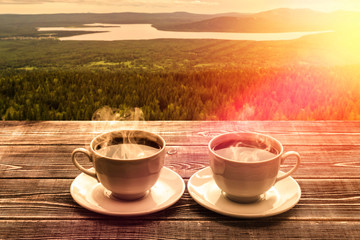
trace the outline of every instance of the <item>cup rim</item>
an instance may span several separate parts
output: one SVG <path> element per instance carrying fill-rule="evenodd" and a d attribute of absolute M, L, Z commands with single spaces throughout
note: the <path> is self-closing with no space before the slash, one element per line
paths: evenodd
<path fill-rule="evenodd" d="M 233 163 L 244 164 L 256 164 L 273 161 L 273 160 L 278 158 L 282 155 L 284 150 L 283 146 L 280 142 L 280 141 L 269 135 L 264 134 L 255 132 L 250 132 L 252 131 L 246 132 L 237 131 L 235 132 L 229 132 L 218 135 L 214 137 L 209 141 L 208 146 L 208 151 L 212 154 L 219 158 Z M 257 136 L 263 136 L 263 137 L 271 139 L 273 142 L 277 143 L 280 148 L 279 152 L 274 157 L 263 160 L 251 162 L 243 162 L 234 160 L 230 158 L 227 158 L 218 154 L 212 149 L 212 143 L 218 139 L 227 135 L 235 135 L 237 134 L 243 134 Z"/>
<path fill-rule="evenodd" d="M 100 157 L 104 159 L 116 161 L 121 161 L 125 162 L 127 161 L 131 162 L 135 161 L 139 161 L 151 158 L 156 156 L 160 154 L 164 151 L 166 147 L 166 143 L 164 139 L 159 135 L 155 133 L 143 130 L 135 129 L 124 129 L 120 130 L 115 130 L 106 132 L 99 135 L 93 138 L 90 144 L 90 148 L 93 154 Z M 97 152 L 94 148 L 95 143 L 98 139 L 107 135 L 115 133 L 119 133 L 120 132 L 140 132 L 151 135 L 155 137 L 161 141 L 162 145 L 160 149 L 156 153 L 143 157 L 126 159 L 116 158 L 105 156 Z"/>

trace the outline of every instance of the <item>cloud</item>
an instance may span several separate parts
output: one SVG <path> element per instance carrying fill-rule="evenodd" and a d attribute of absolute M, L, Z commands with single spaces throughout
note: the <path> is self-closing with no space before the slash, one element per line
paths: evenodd
<path fill-rule="evenodd" d="M 130 5 L 151 4 L 155 4 L 164 3 L 169 4 L 174 1 L 166 0 L 59 0 L 9 0 L 0 0 L 0 4 L 33 4 L 54 3 L 66 3 L 87 4 L 98 4 L 103 3 L 101 4 L 121 5 Z"/>
<path fill-rule="evenodd" d="M 287 0 L 0 0 L 0 13 L 47 13 L 70 12 L 112 12 L 116 11 L 120 12 L 127 11 L 156 12 L 185 11 L 196 13 L 209 13 L 232 12 L 254 12 L 265 11 L 270 9 L 286 7 L 293 8 L 309 8 L 322 11 L 332 11 L 341 9 L 345 10 L 360 11 L 360 0 L 295 0 L 291 1 Z"/>
<path fill-rule="evenodd" d="M 215 5 L 219 5 L 219 2 L 218 1 L 204 0 L 175 0 L 177 1 L 173 1 L 177 4 L 185 4 L 202 5 L 211 5 L 211 6 Z"/>
<path fill-rule="evenodd" d="M 0 4 L 35 4 L 43 2 L 41 1 L 36 1 L 20 0 L 22 1 L 14 0 L 0 0 Z"/>
<path fill-rule="evenodd" d="M 55 3 L 60 1 L 50 0 L 0 0 L 0 4 L 22 4 L 20 5 L 27 4 L 36 4 L 51 3 Z M 59 2 L 69 2 L 67 3 L 75 2 L 80 3 L 78 2 L 83 2 L 85 1 L 77 0 L 63 0 Z"/>
<path fill-rule="evenodd" d="M 219 5 L 218 1 L 212 0 L 59 0 L 4 0 L 0 0 L 0 4 L 33 4 L 56 3 L 67 3 L 72 4 L 70 3 L 79 4 L 99 4 L 110 5 L 127 6 L 131 6 L 154 5 L 160 5 L 179 4 L 208 5 Z"/>

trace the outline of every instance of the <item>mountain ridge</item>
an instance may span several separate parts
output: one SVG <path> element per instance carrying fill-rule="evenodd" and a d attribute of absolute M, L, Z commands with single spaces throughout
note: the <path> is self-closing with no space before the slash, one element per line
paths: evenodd
<path fill-rule="evenodd" d="M 322 31 L 335 30 L 339 30 L 346 24 L 348 25 L 354 23 L 360 22 L 360 13 L 347 11 L 323 12 L 316 11 L 309 9 L 298 9 L 280 8 L 257 13 L 235 16 L 227 16 L 225 15 L 189 23 L 184 23 L 175 25 L 159 26 L 162 30 L 184 31 L 225 32 L 245 32 L 249 33 L 270 32 Z"/>
<path fill-rule="evenodd" d="M 222 32 L 263 33 L 270 32 L 283 32 L 322 31 L 360 28 L 360 12 L 338 11 L 329 13 L 316 11 L 309 9 L 299 9 L 279 8 L 255 13 L 238 13 L 234 12 L 214 14 L 200 14 L 185 12 L 159 13 L 122 12 L 118 13 L 69 13 L 47 14 L 0 14 L 0 38 L 23 36 L 37 37 L 39 33 L 35 30 L 39 27 L 56 27 L 81 26 L 92 23 L 119 24 L 150 24 L 157 29 L 167 31 Z"/>

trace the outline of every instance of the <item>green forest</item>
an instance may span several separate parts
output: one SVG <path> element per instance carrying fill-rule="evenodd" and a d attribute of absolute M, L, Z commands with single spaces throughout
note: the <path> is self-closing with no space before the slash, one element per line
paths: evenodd
<path fill-rule="evenodd" d="M 360 120 L 360 63 L 352 44 L 337 34 L 330 33 L 305 37 L 296 40 L 260 42 L 249 41 L 211 40 L 151 40 L 100 42 L 61 41 L 57 40 L 0 40 L 0 116 L 2 120 L 90 120 L 98 109 L 108 106 L 118 113 L 121 119 L 125 119 L 130 110 L 141 109 L 144 120 L 314 120 L 325 119 L 348 120 Z"/>

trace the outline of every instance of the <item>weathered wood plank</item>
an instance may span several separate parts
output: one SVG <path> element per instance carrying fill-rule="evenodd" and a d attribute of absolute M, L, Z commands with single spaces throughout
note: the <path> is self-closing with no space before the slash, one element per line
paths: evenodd
<path fill-rule="evenodd" d="M 66 238 L 71 239 L 108 238 L 151 239 L 167 238 L 186 239 L 209 238 L 214 239 L 259 238 L 360 239 L 360 227 L 360 122 L 326 121 L 307 122 L 296 121 L 190 122 L 183 121 L 157 122 L 0 122 L 0 239 Z M 196 203 L 186 191 L 180 200 L 168 209 L 151 215 L 129 218 L 110 217 L 94 213 L 83 208 L 73 201 L 69 192 L 70 184 L 80 172 L 71 164 L 70 155 L 74 148 L 87 146 L 92 138 L 101 133 L 115 129 L 142 129 L 158 133 L 164 137 L 168 144 L 168 150 L 176 150 L 177 154 L 167 155 L 165 165 L 178 173 L 187 180 L 193 173 L 208 165 L 207 144 L 212 137 L 228 131 L 255 131 L 272 135 L 277 138 L 285 145 L 285 149 L 298 151 L 304 157 L 301 166 L 293 175 L 302 188 L 302 196 L 298 204 L 289 211 L 274 217 L 252 220 L 236 219 L 220 215 L 206 209 Z"/>
<path fill-rule="evenodd" d="M 0 185 L 3 186 L 0 190 L 0 219 L 100 219 L 111 219 L 111 217 L 94 213 L 83 208 L 74 202 L 70 194 L 70 190 L 71 179 L 0 179 Z M 306 220 L 360 221 L 360 198 L 359 194 L 360 190 L 360 180 L 341 179 L 335 180 L 302 180 L 298 180 L 302 190 L 302 195 L 300 201 L 294 208 L 287 212 L 269 219 L 297 220 L 298 221 Z M 186 191 L 182 197 L 176 204 L 165 210 L 151 215 L 138 217 L 133 219 L 164 220 L 174 219 L 193 220 L 226 220 L 233 219 L 215 213 L 202 207 L 195 202 Z"/>
<path fill-rule="evenodd" d="M 205 145 L 215 136 L 230 131 L 256 131 L 262 133 L 269 134 L 280 140 L 283 144 L 292 145 L 360 145 L 360 122 L 318 122 L 312 123 L 302 122 L 314 131 L 302 128 L 301 124 L 294 126 L 290 124 L 295 122 L 278 122 L 244 122 L 26 122 L 4 122 L 0 132 L 0 144 L 4 145 L 15 144 L 88 144 L 93 138 L 101 133 L 117 129 L 140 129 L 154 132 L 163 136 L 169 145 Z"/>
<path fill-rule="evenodd" d="M 27 133 L 19 135 L 0 135 L 0 145 L 80 145 L 88 145 L 94 137 L 99 134 L 83 133 L 70 134 L 66 133 L 49 133 L 42 135 L 38 133 Z M 360 146 L 360 133 L 346 134 L 345 133 L 339 134 L 335 133 L 331 134 L 317 133 L 300 133 L 292 134 L 284 133 L 282 134 L 269 134 L 280 141 L 283 145 L 301 145 L 310 146 L 317 145 L 324 146 L 329 145 L 334 146 L 338 145 L 339 146 L 349 145 Z M 168 146 L 176 146 L 178 145 L 183 146 L 206 145 L 212 138 L 220 133 L 213 132 L 205 136 L 195 132 L 178 132 L 174 133 L 166 132 L 158 132 L 150 130 L 151 131 L 158 134 L 163 137 Z"/>
<path fill-rule="evenodd" d="M 360 239 L 360 222 L 338 222 L 334 221 L 324 222 L 313 222 L 303 221 L 299 222 L 287 221 L 274 221 L 272 222 L 260 220 L 240 220 L 216 221 L 150 221 L 122 219 L 112 219 L 105 221 L 100 220 L 84 221 L 62 220 L 58 221 L 54 220 L 34 220 L 12 221 L 10 220 L 0 221 L 0 238 L 5 239 L 110 239 L 218 239 L 326 239 Z"/>
<path fill-rule="evenodd" d="M 86 132 L 90 131 L 96 133 L 118 129 L 135 129 L 139 128 L 144 129 L 148 128 L 160 132 L 178 131 L 180 127 L 201 132 L 211 132 L 215 130 L 234 131 L 254 131 L 278 133 L 289 132 L 296 132 L 341 133 L 360 133 L 360 121 L 0 121 L 0 133 L 13 132 L 23 132 L 27 131 L 38 132 L 63 132 L 64 130 L 69 133 L 74 132 Z"/>
<path fill-rule="evenodd" d="M 0 178 L 73 178 L 80 173 L 73 165 L 71 161 L 71 153 L 76 147 L 85 147 L 81 145 L 50 145 L 46 146 L 40 145 L 13 145 L 9 146 L 0 146 Z M 293 177 L 302 179 L 311 178 L 360 178 L 360 146 L 353 146 L 285 146 L 285 150 L 291 150 L 298 151 L 302 157 L 302 162 L 299 168 L 293 175 Z M 168 146 L 167 151 L 174 154 L 166 156 L 165 165 L 178 173 L 184 178 L 188 178 L 197 171 L 205 167 L 209 166 L 209 162 L 207 152 L 207 146 Z M 288 169 L 292 164 L 294 160 L 290 159 L 284 163 L 284 170 Z M 85 157 L 81 161 L 87 168 L 92 166 Z"/>

